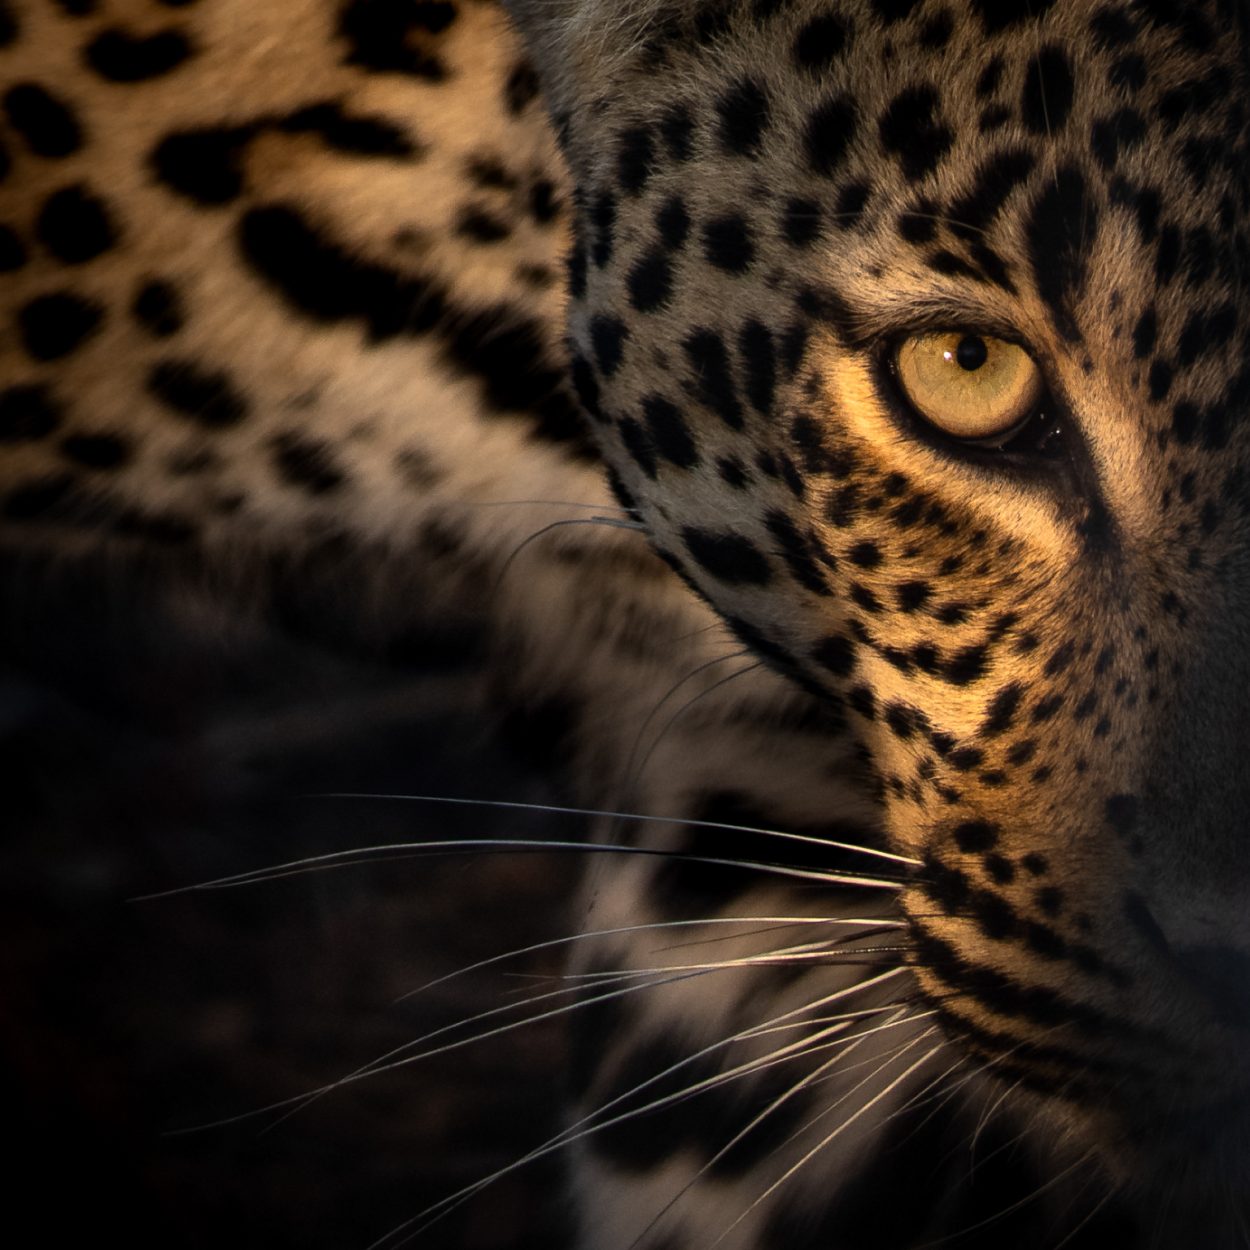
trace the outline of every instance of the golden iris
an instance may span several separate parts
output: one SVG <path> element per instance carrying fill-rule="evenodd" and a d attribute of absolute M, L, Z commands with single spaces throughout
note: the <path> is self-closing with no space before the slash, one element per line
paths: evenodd
<path fill-rule="evenodd" d="M 911 335 L 895 350 L 896 375 L 907 398 L 922 417 L 952 437 L 977 442 L 1005 438 L 1037 410 L 1044 388 L 1041 372 L 1029 354 L 1019 346 L 991 336 L 955 331 Z"/>

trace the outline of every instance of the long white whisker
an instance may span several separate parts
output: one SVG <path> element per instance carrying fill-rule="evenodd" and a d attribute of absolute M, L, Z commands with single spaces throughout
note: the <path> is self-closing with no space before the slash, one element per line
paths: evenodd
<path fill-rule="evenodd" d="M 767 875 L 830 885 L 897 891 L 903 887 L 903 882 L 853 873 L 834 873 L 764 862 L 699 855 L 657 848 L 629 846 L 612 843 L 498 839 L 456 839 L 374 845 L 300 859 L 156 893 L 138 896 L 132 902 L 148 902 L 187 894 L 259 884 L 345 867 L 372 863 L 478 851 L 536 853 L 558 851 L 575 851 L 579 853 L 633 855 L 743 869 Z"/>
<path fill-rule="evenodd" d="M 699 968 L 684 970 L 684 975 L 673 975 L 640 984 L 619 984 L 628 979 L 628 972 L 616 972 L 606 975 L 596 984 L 565 985 L 522 1001 L 505 1004 L 443 1026 L 402 1044 L 344 1076 L 319 1087 L 237 1115 L 183 1129 L 169 1131 L 166 1136 L 181 1136 L 226 1126 L 280 1111 L 288 1112 L 268 1128 L 275 1127 L 300 1110 L 327 1095 L 364 1079 L 388 1072 L 601 1002 L 703 974 Z M 519 1010 L 550 999 L 601 988 L 606 985 L 621 985 L 612 992 L 589 998 L 583 997 L 556 1008 L 533 1015 L 414 1054 L 407 1053 L 441 1036 L 494 1017 Z"/>
<path fill-rule="evenodd" d="M 500 800 L 484 800 L 455 797 L 386 793 L 363 793 L 335 792 L 314 794 L 308 797 L 324 799 L 374 801 L 418 802 L 454 806 L 475 806 L 493 809 L 526 811 L 628 822 L 678 824 L 689 827 L 759 835 L 784 841 L 859 854 L 910 868 L 923 867 L 921 860 L 876 848 L 816 836 L 741 824 L 675 816 L 660 816 L 640 813 Z"/>
<path fill-rule="evenodd" d="M 716 1042 L 688 1056 L 599 1107 L 514 1162 L 444 1198 L 395 1228 L 366 1249 L 379 1250 L 388 1244 L 400 1244 L 503 1176 L 569 1145 L 584 1136 L 669 1103 L 679 1096 L 691 1097 L 689 1089 L 598 1124 L 590 1123 L 616 1104 L 635 1095 L 674 1071 L 728 1046 L 777 1029 L 783 1022 L 868 989 L 874 988 L 903 973 L 905 969 L 895 968 L 881 975 L 832 993 Z M 886 1004 L 879 1007 L 837 1018 L 837 1024 L 845 1027 L 844 1020 L 891 1010 L 895 1004 Z M 806 1022 L 796 1021 L 793 1027 L 804 1027 Z M 794 1045 L 812 1042 L 810 1036 Z M 709 1080 L 716 1080 L 727 1075 L 723 1073 Z"/>
<path fill-rule="evenodd" d="M 663 949 L 684 949 L 692 946 L 760 935 L 778 929 L 799 926 L 856 926 L 871 925 L 872 930 L 897 930 L 905 927 L 907 922 L 843 918 L 776 916 L 745 916 L 741 917 L 711 917 L 694 920 L 661 921 L 596 930 L 587 930 L 518 948 L 480 960 L 427 982 L 397 997 L 392 1004 L 397 1005 L 456 979 L 504 962 L 564 945 L 570 945 L 584 940 L 669 929 L 748 924 L 771 926 L 766 929 L 755 929 L 740 933 L 714 936 L 687 943 L 673 943 Z"/>
<path fill-rule="evenodd" d="M 943 1049 L 943 1042 L 929 1050 L 919 1059 L 893 1080 L 807 1152 L 759 1195 L 720 1235 L 711 1245 L 716 1246 L 773 1193 L 817 1154 L 855 1123 L 935 1055 Z M 854 1089 L 859 1089 L 890 1063 L 937 1032 L 936 1027 L 926 1031 L 897 1051 Z"/>

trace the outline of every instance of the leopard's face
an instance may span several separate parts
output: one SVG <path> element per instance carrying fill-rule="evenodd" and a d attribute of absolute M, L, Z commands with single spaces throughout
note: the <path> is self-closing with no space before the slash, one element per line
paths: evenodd
<path fill-rule="evenodd" d="M 575 379 L 621 487 L 673 564 L 755 650 L 842 711 L 871 760 L 893 849 L 917 861 L 905 899 L 916 976 L 950 1036 L 1004 1080 L 1035 1092 L 1077 1143 L 1145 1192 L 1162 1178 L 1178 1207 L 1250 1190 L 1250 858 L 1247 854 L 1250 600 L 1247 237 L 1247 11 L 1236 3 L 872 0 L 614 5 L 516 4 L 542 65 L 580 199 L 571 280 Z M 939 344 L 958 351 L 1006 350 L 1029 377 L 1024 403 L 992 438 L 935 416 L 907 375 L 907 351 Z"/>

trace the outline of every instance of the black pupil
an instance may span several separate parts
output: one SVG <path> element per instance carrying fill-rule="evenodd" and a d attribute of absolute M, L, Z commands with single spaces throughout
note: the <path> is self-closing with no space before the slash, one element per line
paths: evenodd
<path fill-rule="evenodd" d="M 958 364 L 965 370 L 971 372 L 976 370 L 984 365 L 988 357 L 988 349 L 983 339 L 976 336 L 966 336 L 960 340 L 955 352 L 955 358 Z"/>

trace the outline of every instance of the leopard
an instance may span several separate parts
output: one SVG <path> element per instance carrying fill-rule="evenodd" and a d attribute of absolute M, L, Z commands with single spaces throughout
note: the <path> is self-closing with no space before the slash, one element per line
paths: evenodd
<path fill-rule="evenodd" d="M 536 707 L 559 767 L 593 821 L 572 949 L 568 1121 L 544 1148 L 567 1153 L 579 1244 L 591 1248 L 1237 1247 L 1250 1241 L 1250 977 L 1245 900 L 1248 533 L 1246 307 L 1250 11 L 1241 0 L 286 0 L 257 9 L 238 0 L 11 0 L 0 9 L 2 352 L 0 515 L 18 593 L 37 607 L 49 569 L 170 594 L 174 617 L 271 611 L 273 581 L 321 584 L 310 613 L 372 646 L 388 629 L 481 628 L 481 713 Z"/>

